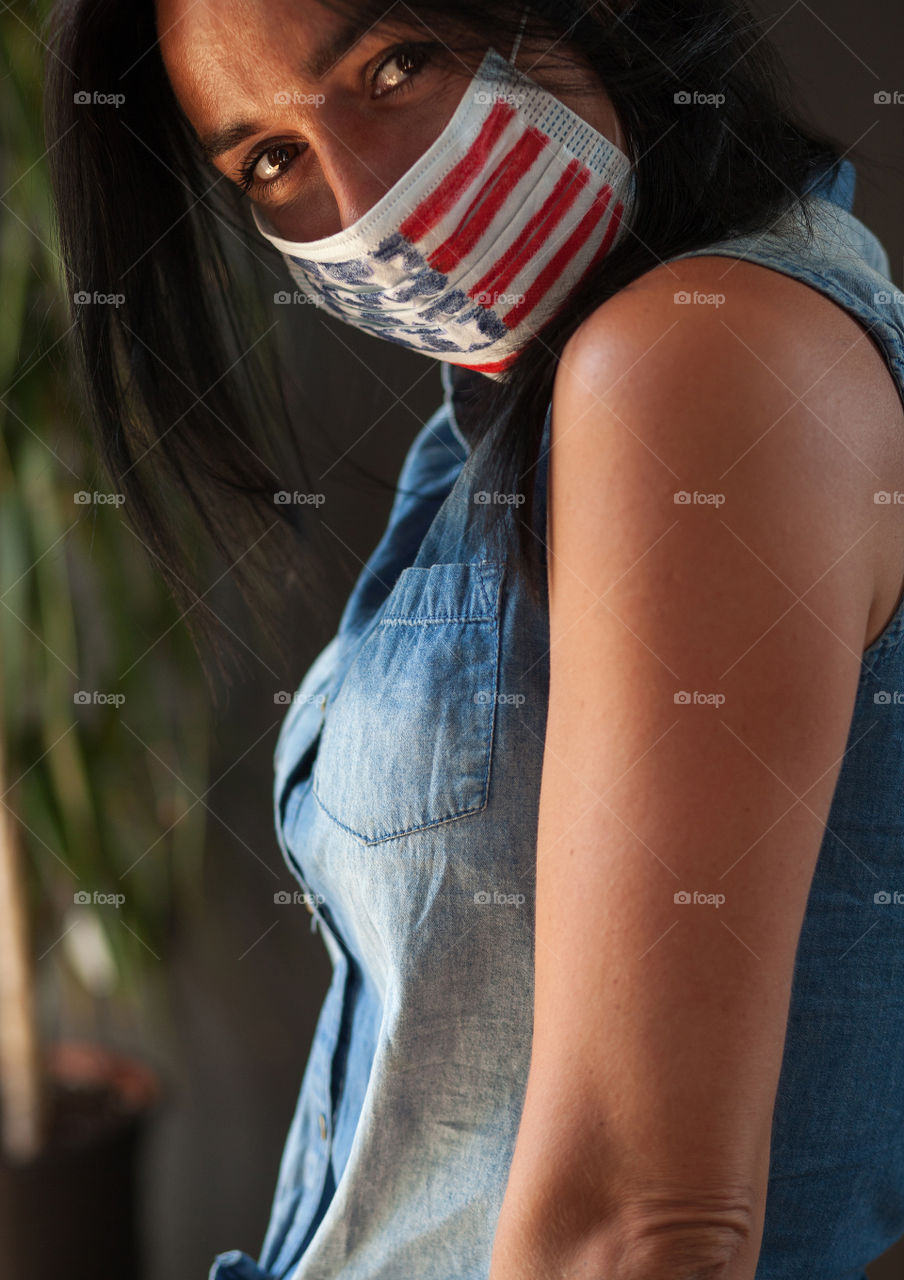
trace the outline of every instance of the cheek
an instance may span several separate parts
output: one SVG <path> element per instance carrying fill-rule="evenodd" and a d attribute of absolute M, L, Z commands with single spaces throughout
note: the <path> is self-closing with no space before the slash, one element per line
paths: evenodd
<path fill-rule="evenodd" d="M 286 240 L 305 242 L 324 238 L 342 229 L 342 219 L 336 199 L 329 185 L 318 172 L 303 182 L 295 184 L 292 189 L 298 192 L 290 202 L 277 208 L 268 204 L 263 205 L 265 215 L 277 235 Z M 308 174 L 312 173 L 317 165 L 309 165 Z"/>

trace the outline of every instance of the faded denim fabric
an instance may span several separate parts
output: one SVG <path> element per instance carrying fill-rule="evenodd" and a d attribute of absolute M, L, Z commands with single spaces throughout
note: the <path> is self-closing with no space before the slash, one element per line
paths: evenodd
<path fill-rule="evenodd" d="M 531 1048 L 535 842 L 548 688 L 548 616 L 476 537 L 473 518 L 481 445 L 472 450 L 455 414 L 460 372 L 443 365 L 444 402 L 419 432 L 405 460 L 388 526 L 347 602 L 337 633 L 309 669 L 285 718 L 275 750 L 274 808 L 280 847 L 299 885 L 313 900 L 311 927 L 319 930 L 334 965 L 283 1155 L 260 1262 L 235 1249 L 217 1256 L 209 1280 L 486 1280 L 522 1105 Z M 847 747 L 816 869 L 797 955 L 786 1046 L 776 1103 L 765 1227 L 757 1280 L 865 1280 L 864 1265 L 904 1233 L 904 895 L 904 789 L 904 602 L 865 654 Z M 904 309 L 880 242 L 852 213 L 854 167 L 847 161 L 813 193 L 820 232 L 808 247 L 787 224 L 697 251 L 750 259 L 812 284 L 871 327 L 904 399 Z M 542 464 L 537 469 L 537 533 L 545 532 L 547 413 Z"/>

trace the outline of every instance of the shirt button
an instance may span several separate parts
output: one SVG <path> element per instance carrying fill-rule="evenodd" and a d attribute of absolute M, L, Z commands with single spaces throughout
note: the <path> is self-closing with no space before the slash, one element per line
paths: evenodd
<path fill-rule="evenodd" d="M 325 1141 L 327 1136 L 326 1119 L 324 1114 L 320 1112 L 319 1119 L 319 1123 L 321 1138 Z"/>
<path fill-rule="evenodd" d="M 324 711 L 328 700 L 326 694 L 322 694 L 319 700 L 319 705 L 322 713 Z"/>
<path fill-rule="evenodd" d="M 304 904 L 309 913 L 313 916 L 314 910 L 310 900 L 311 895 L 308 893 L 304 893 Z"/>

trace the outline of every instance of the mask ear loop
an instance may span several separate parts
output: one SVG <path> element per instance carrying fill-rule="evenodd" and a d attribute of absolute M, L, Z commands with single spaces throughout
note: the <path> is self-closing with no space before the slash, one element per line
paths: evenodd
<path fill-rule="evenodd" d="M 523 34 L 529 7 L 529 4 L 525 6 L 522 16 L 520 27 L 511 53 L 508 60 L 512 66 L 514 66 L 518 50 Z"/>

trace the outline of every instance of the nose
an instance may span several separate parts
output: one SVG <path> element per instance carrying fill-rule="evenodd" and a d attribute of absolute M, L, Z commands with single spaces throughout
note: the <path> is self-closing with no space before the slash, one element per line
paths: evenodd
<path fill-rule="evenodd" d="M 351 225 L 372 207 L 392 184 L 392 179 L 387 174 L 388 158 L 385 148 L 374 155 L 372 140 L 369 144 L 366 132 L 362 130 L 326 131 L 329 127 L 324 121 L 324 131 L 317 160 L 318 177 L 329 191 L 334 207 L 337 231 Z"/>

